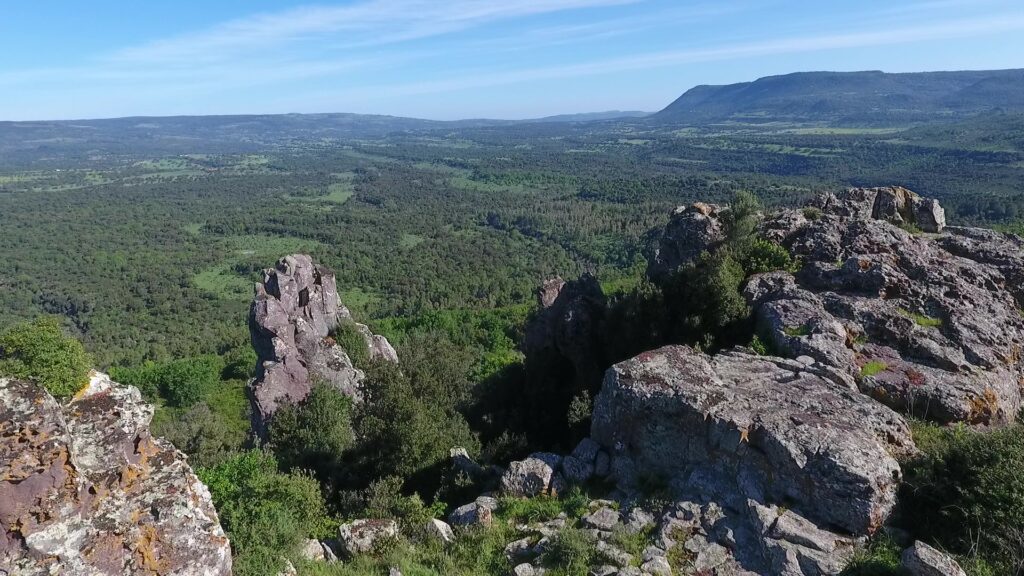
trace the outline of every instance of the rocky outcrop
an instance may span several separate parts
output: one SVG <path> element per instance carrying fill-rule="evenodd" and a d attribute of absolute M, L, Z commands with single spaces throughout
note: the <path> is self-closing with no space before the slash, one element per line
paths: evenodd
<path fill-rule="evenodd" d="M 777 354 L 790 358 L 805 358 L 821 368 L 834 371 L 846 382 L 899 411 L 944 423 L 963 422 L 979 425 L 999 425 L 1014 420 L 1021 407 L 1021 388 L 1024 377 L 1024 319 L 1019 312 L 1023 256 L 1020 237 L 977 229 L 953 228 L 937 236 L 917 236 L 889 223 L 910 207 L 929 203 L 901 188 L 851 190 L 839 195 L 827 194 L 816 200 L 821 215 L 807 220 L 801 211 L 787 211 L 766 221 L 762 229 L 804 263 L 795 275 L 777 272 L 752 278 L 744 291 L 757 319 L 759 333 Z M 895 202 L 899 210 L 879 209 Z"/>
<path fill-rule="evenodd" d="M 647 275 L 653 282 L 660 283 L 683 266 L 695 262 L 702 252 L 711 251 L 718 247 L 725 239 L 725 228 L 722 221 L 722 216 L 728 209 L 712 204 L 696 203 L 689 206 L 676 208 L 673 212 L 668 223 L 661 233 L 656 247 L 648 262 Z"/>
<path fill-rule="evenodd" d="M 275 268 L 265 270 L 263 280 L 256 284 L 254 299 L 250 309 L 249 322 L 252 342 L 258 357 L 257 376 L 249 386 L 254 430 L 261 437 L 265 432 L 266 425 L 281 405 L 299 403 L 308 396 L 314 381 L 323 381 L 355 399 L 360 398 L 359 388 L 364 376 L 363 372 L 354 366 L 348 353 L 330 337 L 342 322 L 350 322 L 363 337 L 371 357 L 397 362 L 397 353 L 384 337 L 372 334 L 365 325 L 355 323 L 349 311 L 340 301 L 333 273 L 315 264 L 308 255 L 290 255 L 279 260 Z"/>
<path fill-rule="evenodd" d="M 523 347 L 528 369 L 546 374 L 557 374 L 560 379 L 568 379 L 578 391 L 586 390 L 600 381 L 604 359 L 603 344 L 600 339 L 606 304 L 606 299 L 597 280 L 593 276 L 583 275 L 577 280 L 567 282 L 557 277 L 547 281 L 537 290 L 538 311 L 525 328 Z"/>
<path fill-rule="evenodd" d="M 149 424 L 154 412 L 135 388 L 114 383 L 104 374 L 92 373 L 88 386 L 63 406 L 38 385 L 20 380 L 0 379 L 0 568 L 0 573 L 16 575 L 71 574 L 114 575 L 142 574 L 227 576 L 231 573 L 230 548 L 207 489 L 188 466 L 184 455 L 167 442 L 149 435 Z"/>

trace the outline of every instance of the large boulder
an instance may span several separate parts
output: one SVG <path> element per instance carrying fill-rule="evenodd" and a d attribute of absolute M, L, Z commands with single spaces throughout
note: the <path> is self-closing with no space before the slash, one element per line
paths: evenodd
<path fill-rule="evenodd" d="M 1024 318 L 1019 313 L 1024 243 L 1017 236 L 976 229 L 950 229 L 940 236 L 916 236 L 890 223 L 921 198 L 900 188 L 850 190 L 839 196 L 827 194 L 815 201 L 823 213 L 813 220 L 793 217 L 796 211 L 787 211 L 766 221 L 763 227 L 804 263 L 796 275 L 776 272 L 751 278 L 745 289 L 762 337 L 776 353 L 789 358 L 810 357 L 821 369 L 830 369 L 844 381 L 897 410 L 943 423 L 956 422 L 996 426 L 1014 420 L 1022 405 L 1020 383 L 1024 375 Z"/>
<path fill-rule="evenodd" d="M 63 406 L 38 385 L 22 380 L 0 379 L 0 560 L 1 572 L 22 575 L 65 574 L 117 575 L 147 574 L 228 576 L 231 572 L 231 551 L 206 486 L 194 475 L 184 455 L 164 440 L 150 436 L 149 425 L 154 411 L 135 388 L 114 383 L 104 374 L 92 373 L 89 385 Z"/>
<path fill-rule="evenodd" d="M 697 203 L 688 206 L 680 206 L 674 210 L 668 223 L 660 234 L 654 252 L 649 259 L 647 274 L 652 280 L 659 283 L 666 279 L 682 267 L 695 262 L 703 251 L 712 251 L 725 240 L 725 232 L 721 217 L 727 209 L 716 205 Z"/>
<path fill-rule="evenodd" d="M 852 389 L 828 371 L 794 361 L 734 350 L 712 357 L 685 346 L 666 346 L 615 365 L 608 370 L 602 390 L 595 402 L 591 436 L 612 454 L 613 478 L 625 494 L 635 494 L 643 485 L 662 484 L 677 503 L 692 509 L 678 517 L 678 530 L 692 536 L 686 547 L 705 556 L 708 563 L 736 562 L 754 573 L 791 574 L 837 574 L 855 550 L 857 540 L 879 529 L 893 508 L 902 473 L 896 458 L 915 453 L 908 425 L 897 413 Z"/>
<path fill-rule="evenodd" d="M 397 362 L 397 354 L 384 337 L 373 335 L 365 325 L 355 323 L 349 311 L 339 300 L 334 273 L 314 263 L 308 255 L 290 255 L 279 260 L 275 268 L 264 271 L 263 280 L 255 285 L 255 296 L 250 309 L 249 322 L 252 343 L 258 357 L 257 376 L 249 385 L 254 431 L 261 436 L 265 434 L 266 426 L 273 415 L 282 405 L 299 403 L 308 396 L 314 380 L 323 381 L 358 401 L 364 373 L 354 366 L 347 352 L 331 338 L 332 332 L 343 322 L 351 322 L 362 336 L 371 358 L 380 358 Z"/>
<path fill-rule="evenodd" d="M 684 346 L 666 346 L 610 367 L 593 413 L 592 437 L 612 452 L 618 481 L 627 483 L 636 482 L 638 474 L 683 482 L 697 469 L 711 463 L 717 473 L 733 479 L 744 496 L 761 502 L 786 503 L 814 521 L 855 534 L 870 534 L 880 526 L 893 506 L 902 471 L 894 457 L 914 453 L 908 425 L 897 413 L 832 380 L 828 374 L 796 362 L 737 351 L 712 357 Z"/>

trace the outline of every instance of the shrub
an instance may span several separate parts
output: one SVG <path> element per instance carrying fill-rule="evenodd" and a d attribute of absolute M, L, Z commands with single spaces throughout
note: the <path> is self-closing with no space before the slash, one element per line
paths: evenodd
<path fill-rule="evenodd" d="M 239 454 L 212 468 L 201 468 L 197 471 L 201 479 L 209 488 L 221 521 L 231 541 L 234 558 L 234 573 L 239 576 L 274 574 L 282 568 L 283 558 L 295 556 L 296 550 L 303 539 L 309 537 L 326 537 L 333 526 L 327 515 L 319 485 L 311 476 L 297 472 L 286 474 L 279 472 L 273 456 L 256 450 Z"/>
<path fill-rule="evenodd" d="M 418 494 L 403 495 L 401 491 L 404 481 L 396 476 L 390 476 L 371 483 L 369 487 L 363 491 L 362 498 L 364 505 L 361 515 L 373 518 L 386 518 L 396 520 L 405 536 L 421 541 L 426 537 L 425 526 L 430 520 L 443 514 L 445 507 L 444 503 L 438 502 L 430 506 L 426 506 Z"/>
<path fill-rule="evenodd" d="M 783 332 L 788 336 L 793 337 L 797 337 L 808 336 L 810 333 L 810 328 L 806 325 L 799 325 L 801 326 L 787 327 L 783 327 Z"/>
<path fill-rule="evenodd" d="M 793 259 L 789 253 L 783 246 L 763 238 L 753 238 L 743 253 L 741 259 L 744 270 L 749 275 L 770 272 L 779 270 L 791 272 L 796 272 L 799 268 L 799 262 Z"/>
<path fill-rule="evenodd" d="M 58 398 L 67 398 L 87 384 L 92 361 L 79 341 L 63 335 L 57 317 L 40 317 L 33 322 L 14 325 L 0 335 L 0 374 L 14 377 L 34 380 L 44 387 L 49 393 Z"/>
<path fill-rule="evenodd" d="M 138 367 L 131 368 L 115 367 L 110 370 L 111 377 L 120 382 L 138 387 L 148 397 L 152 398 L 158 396 L 164 398 L 171 406 L 187 408 L 199 401 L 205 394 L 218 386 L 225 366 L 221 358 L 214 355 L 203 355 L 158 363 L 150 361 Z"/>
<path fill-rule="evenodd" d="M 869 361 L 861 367 L 860 371 L 861 377 L 870 377 L 888 369 L 888 365 L 882 361 Z"/>
<path fill-rule="evenodd" d="M 331 334 L 334 339 L 346 352 L 355 367 L 364 368 L 370 361 L 370 354 L 365 337 L 352 320 L 343 320 L 335 329 Z"/>
<path fill-rule="evenodd" d="M 180 411 L 158 410 L 154 417 L 152 425 L 152 433 L 173 443 L 175 447 L 187 453 L 193 466 L 214 466 L 224 461 L 241 448 L 246 439 L 247 430 L 235 426 L 223 415 L 214 411 L 204 402 L 200 402 L 186 410 Z"/>
<path fill-rule="evenodd" d="M 364 396 L 355 413 L 355 429 L 360 440 L 357 450 L 362 459 L 356 465 L 362 478 L 381 478 L 387 476 L 398 476 L 408 481 L 405 488 L 425 494 L 434 494 L 440 485 L 441 469 L 449 460 L 449 450 L 455 446 L 463 446 L 472 454 L 479 452 L 479 442 L 458 410 L 458 400 L 462 395 L 459 384 L 450 380 L 446 371 L 428 369 L 437 359 L 410 355 L 400 368 L 389 362 L 374 362 L 369 366 L 363 390 Z"/>
<path fill-rule="evenodd" d="M 768 346 L 759 336 L 755 334 L 752 338 L 748 346 L 752 350 L 758 355 L 763 356 L 769 355 L 769 351 Z"/>
<path fill-rule="evenodd" d="M 841 576 L 908 576 L 901 566 L 901 556 L 902 548 L 890 538 L 883 535 L 878 535 L 862 550 L 855 555 L 841 572 Z"/>
<path fill-rule="evenodd" d="M 805 207 L 803 210 L 803 214 L 806 219 L 811 221 L 815 221 L 821 218 L 822 212 L 820 208 L 814 207 Z"/>
<path fill-rule="evenodd" d="M 577 528 L 567 526 L 552 538 L 544 555 L 544 561 L 546 565 L 559 571 L 566 576 L 586 576 L 596 551 L 594 543 L 587 533 Z"/>
<path fill-rule="evenodd" d="M 904 309 L 900 309 L 899 313 L 913 320 L 918 325 L 924 327 L 933 327 L 937 328 L 942 326 L 943 323 L 941 319 L 937 318 L 933 318 L 925 315 L 914 313 Z"/>
<path fill-rule="evenodd" d="M 354 437 L 351 422 L 351 399 L 327 384 L 316 383 L 308 396 L 300 405 L 287 405 L 278 410 L 269 427 L 268 439 L 282 465 L 286 468 L 301 468 L 315 471 L 321 479 L 327 479 L 333 474 L 345 451 L 353 445 Z"/>
<path fill-rule="evenodd" d="M 232 379 L 247 380 L 254 377 L 256 365 L 258 360 L 256 353 L 250 346 L 240 346 L 230 350 L 224 357 L 225 366 L 222 372 L 222 379 Z"/>
<path fill-rule="evenodd" d="M 924 453 L 923 457 L 905 465 L 905 480 L 900 496 L 902 508 L 901 515 L 909 520 L 909 527 L 921 539 L 928 540 L 959 554 L 971 554 L 976 557 L 971 561 L 980 568 L 986 566 L 1000 574 L 1018 574 L 1024 571 L 1024 473 L 1024 426 L 1016 425 L 1004 429 L 988 432 L 978 432 L 963 427 L 942 429 L 927 427 L 915 426 L 915 437 Z"/>

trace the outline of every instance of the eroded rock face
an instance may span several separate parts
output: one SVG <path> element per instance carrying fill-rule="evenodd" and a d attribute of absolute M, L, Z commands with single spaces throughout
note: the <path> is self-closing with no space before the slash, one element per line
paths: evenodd
<path fill-rule="evenodd" d="M 1021 407 L 1021 387 L 1024 377 L 1024 319 L 1018 311 L 1024 256 L 1020 237 L 985 230 L 954 228 L 939 236 L 916 236 L 888 222 L 901 212 L 879 211 L 879 199 L 896 189 L 851 190 L 840 196 L 827 194 L 817 201 L 823 213 L 813 220 L 797 217 L 792 210 L 766 221 L 763 228 L 804 262 L 796 275 L 777 272 L 752 278 L 745 289 L 762 337 L 776 353 L 789 358 L 810 357 L 819 367 L 831 369 L 849 384 L 899 411 L 944 423 L 963 422 L 979 425 L 1000 425 L 1014 420 Z M 925 201 L 903 190 L 904 207 Z"/>
<path fill-rule="evenodd" d="M 184 455 L 163 439 L 150 437 L 148 428 L 154 409 L 143 401 L 137 389 L 112 382 L 105 374 L 94 373 L 88 386 L 63 407 L 35 383 L 0 378 L 0 565 L 12 575 L 73 574 L 117 575 L 147 574 L 227 576 L 231 573 L 230 548 L 207 489 L 189 468 Z"/>
<path fill-rule="evenodd" d="M 279 260 L 275 268 L 265 270 L 263 281 L 257 284 L 249 318 L 251 338 L 258 357 L 257 376 L 249 388 L 253 409 L 253 429 L 259 435 L 264 435 L 267 423 L 280 406 L 300 402 L 308 396 L 314 380 L 323 381 L 355 399 L 360 398 L 359 388 L 365 374 L 354 366 L 347 352 L 329 336 L 343 322 L 352 322 L 352 315 L 339 299 L 334 274 L 315 264 L 308 255 L 290 255 Z M 397 353 L 383 336 L 373 335 L 367 327 L 353 322 L 354 326 L 363 337 L 371 357 L 397 362 Z"/>

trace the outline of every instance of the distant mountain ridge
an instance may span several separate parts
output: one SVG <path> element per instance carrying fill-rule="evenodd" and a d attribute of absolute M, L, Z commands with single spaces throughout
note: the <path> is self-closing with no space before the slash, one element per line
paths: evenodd
<path fill-rule="evenodd" d="M 663 110 L 653 115 L 651 120 L 700 124 L 711 122 L 734 121 L 760 122 L 777 120 L 804 121 L 823 121 L 854 124 L 880 124 L 948 119 L 952 116 L 967 116 L 996 111 L 1024 111 L 1024 69 L 905 73 L 887 73 L 879 71 L 849 72 L 802 72 L 761 78 L 754 81 L 727 85 L 701 85 L 690 89 Z"/>

